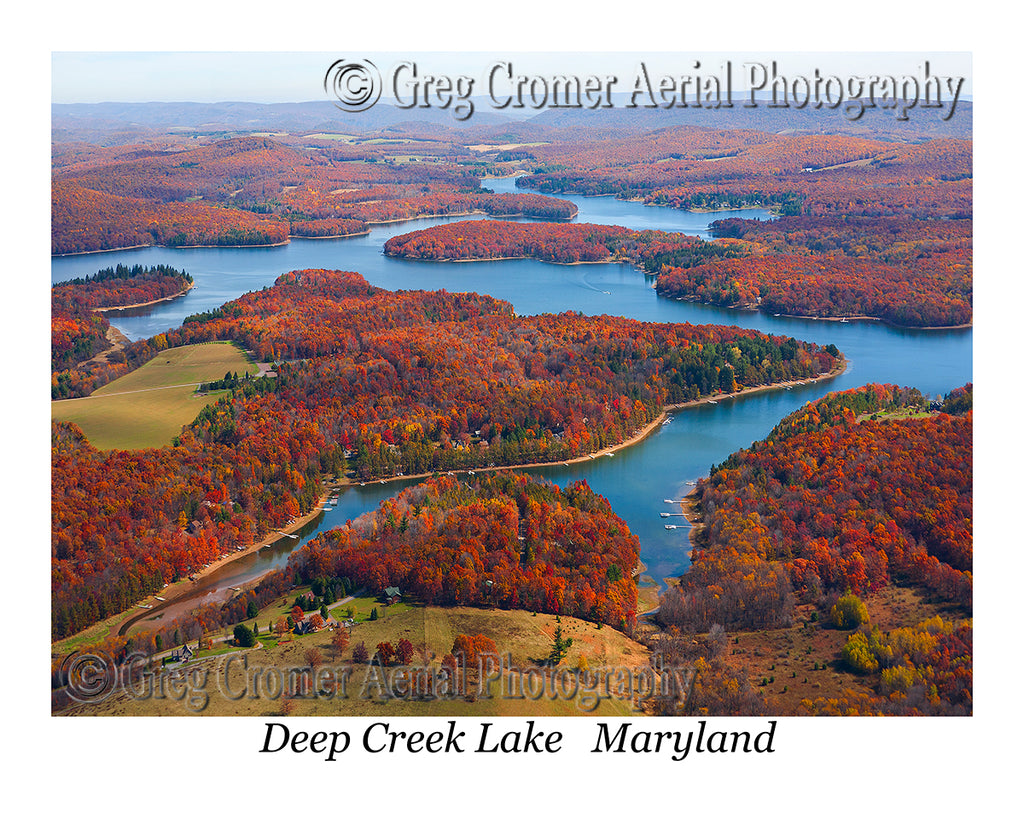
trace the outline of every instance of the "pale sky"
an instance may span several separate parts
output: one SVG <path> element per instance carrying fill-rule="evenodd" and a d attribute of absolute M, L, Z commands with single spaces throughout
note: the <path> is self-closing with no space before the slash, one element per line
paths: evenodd
<path fill-rule="evenodd" d="M 621 78 L 616 90 L 626 92 L 642 61 L 651 75 L 721 74 L 724 63 L 731 63 L 737 89 L 747 87 L 745 63 L 777 64 L 778 75 L 813 77 L 815 70 L 842 78 L 881 75 L 924 77 L 924 61 L 928 61 L 932 75 L 966 77 L 961 94 L 965 98 L 972 96 L 972 62 L 970 53 L 917 51 L 869 53 L 759 51 L 711 52 L 687 51 L 582 52 L 347 52 L 54 52 L 52 56 L 52 103 L 177 101 L 208 102 L 235 101 L 268 102 L 294 102 L 326 99 L 323 83 L 327 68 L 338 59 L 369 58 L 386 78 L 395 65 L 404 60 L 415 61 L 419 74 L 473 77 L 475 94 L 484 91 L 487 71 L 496 61 L 510 62 L 516 75 L 549 77 L 558 74 L 575 76 L 612 75 Z"/>

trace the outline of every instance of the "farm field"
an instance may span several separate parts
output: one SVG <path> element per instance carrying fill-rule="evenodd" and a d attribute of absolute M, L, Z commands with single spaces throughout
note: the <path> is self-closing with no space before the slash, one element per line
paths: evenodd
<path fill-rule="evenodd" d="M 52 420 L 73 422 L 79 426 L 92 444 L 101 450 L 167 446 L 183 426 L 193 421 L 202 408 L 216 398 L 217 392 L 202 397 L 195 394 L 196 384 L 222 378 L 226 372 L 255 373 L 258 369 L 235 344 L 216 342 L 166 350 L 140 368 L 98 389 L 90 397 L 50 402 Z"/>

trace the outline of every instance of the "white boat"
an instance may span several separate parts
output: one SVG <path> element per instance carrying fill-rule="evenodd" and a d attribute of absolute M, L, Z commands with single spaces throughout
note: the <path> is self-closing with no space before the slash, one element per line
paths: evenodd
<path fill-rule="evenodd" d="M 673 529 L 679 528 L 675 525 L 670 524 L 666 524 L 665 527 L 666 530 L 675 530 Z"/>

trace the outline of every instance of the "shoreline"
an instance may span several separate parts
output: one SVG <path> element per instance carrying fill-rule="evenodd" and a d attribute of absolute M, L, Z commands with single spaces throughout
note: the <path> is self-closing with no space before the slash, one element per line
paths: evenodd
<path fill-rule="evenodd" d="M 570 222 L 578 216 L 578 207 L 574 213 L 567 217 L 545 217 L 537 215 L 532 215 L 521 212 L 497 214 L 493 214 L 481 209 L 477 209 L 466 211 L 431 214 L 422 214 L 415 216 L 387 220 L 365 221 L 366 225 L 385 225 L 416 221 L 423 219 L 455 217 L 482 215 L 497 220 L 519 218 L 541 219 L 554 222 Z"/>
<path fill-rule="evenodd" d="M 812 321 L 818 321 L 840 323 L 847 323 L 857 321 L 866 321 L 879 322 L 896 329 L 915 330 L 949 330 L 968 329 L 973 327 L 973 322 L 955 325 L 922 326 L 899 324 L 884 318 L 864 315 L 836 316 L 822 316 L 791 314 L 778 314 L 770 313 L 770 308 L 766 308 L 759 305 L 718 305 L 681 296 L 669 296 L 658 293 L 658 297 L 675 301 L 727 310 L 737 310 L 754 313 L 761 313 L 767 316 Z M 657 285 L 656 281 L 653 286 L 656 291 Z"/>
<path fill-rule="evenodd" d="M 359 233 L 314 237 L 291 234 L 282 242 L 262 244 L 228 245 L 210 244 L 169 246 L 165 244 L 148 244 L 62 253 L 51 253 L 51 258 L 58 258 L 117 252 L 151 248 L 180 249 L 236 249 L 281 247 L 290 243 L 292 239 L 339 239 L 370 235 L 370 229 Z M 475 210 L 452 213 L 421 214 L 414 216 L 388 220 L 366 221 L 366 225 L 371 226 L 395 224 L 425 219 L 482 215 L 498 220 L 503 219 L 521 217 L 556 222 L 570 222 L 578 216 L 578 207 L 575 213 L 567 217 L 550 217 L 536 216 L 523 213 L 492 214 L 482 210 Z"/>
<path fill-rule="evenodd" d="M 368 229 L 361 232 L 345 234 L 338 234 L 322 236 L 307 236 L 299 234 L 289 234 L 289 240 L 293 239 L 306 240 L 340 239 L 370 235 L 371 231 Z"/>
<path fill-rule="evenodd" d="M 303 527 L 318 515 L 325 501 L 329 499 L 331 493 L 327 490 L 319 500 L 317 505 L 307 514 L 297 518 L 290 524 L 267 534 L 264 538 L 241 551 L 232 551 L 220 556 L 209 564 L 191 575 L 192 581 L 185 577 L 167 586 L 158 593 L 164 600 L 155 601 L 156 593 L 152 593 L 136 602 L 128 612 L 138 608 L 140 604 L 149 604 L 152 608 L 145 609 L 139 614 L 130 616 L 116 627 L 118 636 L 125 636 L 139 620 L 146 619 L 186 597 L 193 591 L 195 583 L 244 556 L 255 553 L 281 539 L 283 533 L 290 533 Z M 73 639 L 77 635 L 70 635 L 62 640 Z"/>
<path fill-rule="evenodd" d="M 949 330 L 973 328 L 973 322 L 955 325 L 941 325 L 925 326 L 898 324 L 884 318 L 864 315 L 836 316 L 822 316 L 802 315 L 780 314 L 779 317 L 806 320 L 845 323 L 857 321 L 866 321 L 879 322 L 893 328 L 915 330 Z M 750 309 L 765 312 L 761 307 L 749 308 Z"/>
<path fill-rule="evenodd" d="M 688 533 L 688 539 L 690 550 L 687 556 L 692 562 L 692 551 L 697 548 L 696 540 L 704 525 L 699 514 L 695 508 L 697 502 L 695 497 L 700 481 L 698 481 L 698 485 L 691 488 L 680 501 L 679 506 L 684 517 L 690 524 L 690 529 Z M 838 376 L 846 370 L 846 361 L 844 357 L 838 369 L 826 375 L 812 380 L 816 381 Z"/>
<path fill-rule="evenodd" d="M 431 472 L 388 477 L 364 482 L 343 478 L 322 494 L 316 507 L 287 526 L 269 533 L 260 541 L 242 551 L 229 552 L 193 574 L 195 580 L 190 583 L 187 577 L 163 589 L 159 605 L 132 616 L 116 627 L 119 635 L 125 634 L 135 623 L 176 602 L 193 590 L 194 582 L 222 568 L 235 560 L 272 544 L 282 537 L 282 533 L 291 533 L 307 524 L 317 516 L 325 502 L 337 488 L 373 484 L 386 484 L 398 481 L 414 481 L 429 478 L 437 474 L 464 474 L 520 470 L 550 466 L 560 466 L 581 463 L 618 452 L 641 442 L 658 429 L 672 413 L 722 400 L 796 385 L 828 380 L 839 376 L 845 371 L 848 363 L 845 357 L 840 359 L 838 366 L 826 373 L 799 381 L 784 381 L 773 384 L 753 386 L 737 392 L 715 394 L 685 402 L 665 406 L 657 417 L 622 442 L 571 459 L 468 469 L 449 470 L 445 473 Z M 698 526 L 691 518 L 684 504 L 683 512 L 692 526 L 689 534 L 691 546 Z M 133 605 L 131 611 L 143 603 L 153 604 L 155 594 L 150 594 Z M 684 498 L 689 498 L 694 494 L 695 487 Z M 78 635 L 70 635 L 61 641 L 72 639 Z M 245 587 L 250 587 L 253 583 L 246 583 Z"/>
<path fill-rule="evenodd" d="M 641 442 L 660 427 L 669 415 L 690 408 L 761 392 L 833 379 L 844 373 L 849 362 L 844 356 L 835 368 L 826 373 L 799 381 L 784 381 L 773 384 L 749 387 L 737 392 L 715 394 L 685 402 L 665 406 L 656 418 L 623 441 L 594 452 L 567 459 L 509 465 L 478 467 L 473 469 L 463 468 L 440 472 L 436 471 L 374 479 L 362 482 L 341 478 L 341 485 L 348 486 L 388 483 L 396 481 L 425 479 L 438 474 L 461 474 L 491 472 L 576 464 L 615 453 Z"/>
<path fill-rule="evenodd" d="M 648 202 L 642 197 L 628 197 L 619 200 L 641 204 L 647 207 L 659 207 L 689 213 L 699 214 L 718 213 L 748 210 L 764 210 L 777 219 L 779 215 L 778 206 L 772 207 L 761 205 L 745 205 L 737 207 L 707 208 L 676 208 L 666 203 Z M 578 196 L 584 198 L 595 198 L 618 197 L 617 193 L 605 193 L 599 194 L 587 193 L 570 190 L 564 190 L 553 193 L 542 193 L 536 188 L 524 186 L 524 190 L 537 192 L 541 195 L 557 198 L 561 196 Z M 491 176 L 482 178 L 502 179 L 529 176 L 534 174 L 524 171 L 502 176 Z M 732 156 L 724 156 L 693 161 L 716 161 L 724 159 L 735 158 Z"/>
<path fill-rule="evenodd" d="M 213 249 L 218 248 L 233 249 L 278 247 L 289 244 L 289 238 L 281 242 L 265 244 L 225 245 L 210 244 L 206 245 L 169 246 L 164 244 L 148 244 L 64 253 L 51 253 L 51 258 L 58 258 L 89 255 L 103 253 L 113 253 L 141 249 L 154 248 L 177 249 Z"/>
<path fill-rule="evenodd" d="M 412 257 L 399 254 L 389 254 L 385 252 L 384 255 L 390 258 L 401 259 L 408 261 L 434 263 L 463 263 L 486 262 L 520 260 L 534 260 L 542 263 L 565 266 L 571 266 L 593 264 L 632 264 L 632 262 L 611 257 L 595 260 L 582 260 L 567 262 L 545 259 L 527 255 L 513 256 L 484 257 L 466 258 L 432 258 Z"/>
<path fill-rule="evenodd" d="M 703 528 L 704 524 L 696 510 L 696 502 L 695 494 L 698 487 L 694 486 L 684 497 L 681 501 L 680 506 L 683 516 L 690 524 L 690 530 L 688 534 L 688 538 L 690 549 L 686 557 L 691 561 L 692 568 L 692 551 L 697 548 L 696 537 Z"/>
<path fill-rule="evenodd" d="M 218 569 L 248 554 L 256 552 L 280 539 L 285 534 L 290 534 L 304 526 L 320 514 L 325 503 L 329 501 L 331 490 L 323 492 L 316 505 L 311 511 L 299 517 L 295 518 L 293 522 L 269 533 L 261 540 L 241 551 L 234 551 L 223 555 L 202 569 L 193 573 L 196 581 L 212 573 Z M 172 599 L 167 595 L 168 602 Z"/>
<path fill-rule="evenodd" d="M 117 306 L 92 308 L 94 312 L 106 313 L 106 312 L 126 310 L 144 307 L 172 300 L 186 295 L 195 286 L 193 282 L 187 282 L 187 286 L 182 290 L 177 293 L 157 299 L 142 303 Z"/>
<path fill-rule="evenodd" d="M 51 253 L 51 258 L 60 258 L 65 257 L 90 255 L 102 253 L 110 253 L 122 251 L 148 248 L 156 246 L 147 244 L 145 245 L 140 245 L 112 248 L 71 252 L 65 253 Z"/>

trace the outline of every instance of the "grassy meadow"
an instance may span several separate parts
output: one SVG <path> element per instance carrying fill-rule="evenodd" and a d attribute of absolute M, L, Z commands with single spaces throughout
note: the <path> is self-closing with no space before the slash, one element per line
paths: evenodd
<path fill-rule="evenodd" d="M 372 654 L 378 642 L 408 639 L 418 650 L 413 664 L 438 668 L 442 657 L 451 651 L 457 634 L 483 634 L 494 640 L 500 656 L 511 655 L 513 667 L 529 668 L 549 654 L 557 622 L 554 615 L 488 609 L 427 607 L 408 605 L 387 609 L 371 598 L 360 598 L 332 609 L 332 615 L 342 615 L 350 605 L 355 609 L 357 624 L 351 631 L 351 644 L 340 657 L 333 652 L 330 630 L 302 636 L 288 634 L 280 642 L 268 633 L 271 625 L 291 605 L 287 597 L 263 609 L 255 619 L 259 626 L 260 647 L 244 650 L 249 673 L 260 681 L 308 664 L 311 650 L 319 650 L 323 669 L 351 669 L 346 695 L 322 695 L 292 700 L 290 713 L 295 716 L 521 716 L 636 716 L 628 701 L 613 697 L 595 703 L 544 694 L 535 698 L 504 699 L 497 683 L 490 698 L 472 695 L 479 690 L 479 678 L 472 670 L 465 690 L 471 695 L 423 701 L 408 697 L 382 698 L 370 666 L 351 663 L 352 648 L 362 641 Z M 280 716 L 285 701 L 278 695 L 236 699 L 224 696 L 216 681 L 242 667 L 240 656 L 229 665 L 224 652 L 239 651 L 217 642 L 213 650 L 187 666 L 204 682 L 204 707 L 189 707 L 188 697 L 148 697 L 136 700 L 120 692 L 99 703 L 72 706 L 61 713 L 72 715 L 143 715 Z M 649 650 L 614 629 L 569 617 L 560 618 L 564 634 L 574 642 L 561 668 L 576 669 L 584 658 L 588 668 L 642 668 L 649 663 Z M 361 619 L 371 607 L 377 607 L 383 616 L 373 621 Z"/>
<path fill-rule="evenodd" d="M 201 396 L 194 394 L 198 383 L 220 379 L 228 372 L 255 373 L 258 368 L 237 346 L 229 342 L 211 342 L 166 350 L 138 369 L 100 388 L 88 397 L 50 402 L 52 420 L 69 421 L 78 425 L 92 444 L 100 450 L 160 447 L 169 444 L 182 427 L 193 421 L 204 406 L 216 399 L 217 393 Z"/>

